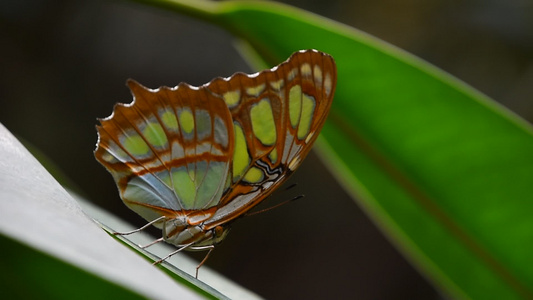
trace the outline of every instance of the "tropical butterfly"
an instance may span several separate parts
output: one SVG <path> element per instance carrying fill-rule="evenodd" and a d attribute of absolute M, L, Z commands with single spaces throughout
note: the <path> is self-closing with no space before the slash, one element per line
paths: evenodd
<path fill-rule="evenodd" d="M 197 88 L 182 82 L 174 88 L 164 87 L 151 90 L 132 80 L 127 81 L 135 100 L 129 104 L 116 104 L 112 115 L 100 121 L 95 157 L 113 176 L 123 201 L 128 207 L 150 222 L 140 230 L 152 224 L 162 230 L 162 237 L 153 243 L 165 241 L 179 248 L 156 264 L 182 250 L 210 250 L 197 269 L 204 263 L 214 246 L 225 238 L 233 221 L 253 208 L 280 186 L 299 165 L 310 150 L 327 117 L 332 101 L 336 84 L 336 67 L 332 56 L 315 50 L 295 52 L 288 60 L 272 69 L 249 75 L 239 72 L 228 78 L 217 78 Z"/>

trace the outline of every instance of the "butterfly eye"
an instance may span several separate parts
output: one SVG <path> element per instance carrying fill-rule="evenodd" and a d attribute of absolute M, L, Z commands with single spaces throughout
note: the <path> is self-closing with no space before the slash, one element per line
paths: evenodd
<path fill-rule="evenodd" d="M 215 237 L 218 238 L 222 237 L 224 233 L 224 231 L 225 231 L 223 227 L 219 225 L 214 228 Z"/>

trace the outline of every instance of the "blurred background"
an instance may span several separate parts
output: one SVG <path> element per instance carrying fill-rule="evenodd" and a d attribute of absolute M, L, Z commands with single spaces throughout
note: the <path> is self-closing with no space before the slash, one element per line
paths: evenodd
<path fill-rule="evenodd" d="M 132 102 L 125 84 L 126 79 L 133 78 L 152 89 L 161 85 L 174 86 L 181 81 L 199 86 L 217 76 L 228 76 L 237 71 L 252 72 L 234 48 L 234 37 L 219 28 L 188 17 L 125 1 L 2 0 L 0 4 L 0 121 L 13 133 L 41 151 L 56 164 L 89 200 L 138 226 L 146 222 L 122 204 L 112 178 L 93 157 L 96 140 L 96 118 L 110 116 L 114 102 Z M 295 189 L 277 191 L 262 208 L 303 193 L 307 197 L 277 209 L 237 221 L 228 237 L 209 258 L 207 265 L 262 296 L 271 299 L 317 298 L 398 299 L 439 299 L 448 297 L 439 291 L 402 256 L 334 180 L 312 152 L 309 157 L 286 185 L 297 182 Z M 358 28 L 426 60 L 466 82 L 531 122 L 533 118 L 533 3 L 528 0 L 486 1 L 414 0 L 355 0 L 313 1 L 293 0 L 284 2 Z M 202 260 L 204 253 L 192 253 L 195 258 Z"/>

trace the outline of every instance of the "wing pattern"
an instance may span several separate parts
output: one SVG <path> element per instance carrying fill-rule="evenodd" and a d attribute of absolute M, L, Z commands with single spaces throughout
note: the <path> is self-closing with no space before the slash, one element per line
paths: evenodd
<path fill-rule="evenodd" d="M 182 83 L 173 88 L 163 87 L 153 90 L 144 87 L 132 80 L 127 81 L 135 100 L 130 104 L 117 104 L 111 116 L 101 120 L 97 129 L 99 137 L 95 154 L 97 159 L 113 176 L 118 186 L 121 197 L 127 206 L 149 221 L 165 216 L 170 219 L 186 216 L 205 225 L 205 230 L 227 223 L 259 203 L 286 179 L 299 165 L 309 151 L 326 119 L 333 97 L 336 80 L 336 69 L 334 61 L 329 55 L 313 50 L 296 52 L 287 61 L 272 69 L 250 75 L 238 73 L 228 78 L 217 78 L 202 87 L 195 87 Z"/>
<path fill-rule="evenodd" d="M 275 68 L 251 75 L 238 73 L 227 79 L 217 78 L 206 86 L 212 93 L 224 99 L 232 115 L 234 129 L 235 147 L 232 166 L 229 177 L 232 181 L 231 186 L 224 194 L 218 211 L 209 221 L 209 226 L 217 226 L 237 217 L 259 203 L 285 181 L 288 177 L 300 164 L 309 151 L 325 121 L 332 102 L 336 80 L 336 66 L 331 56 L 314 50 L 296 52 L 289 60 Z"/>
<path fill-rule="evenodd" d="M 191 211 L 208 209 L 217 205 L 223 193 L 234 147 L 232 119 L 225 103 L 204 90 L 181 84 L 174 88 L 163 87 L 156 90 L 150 90 L 133 81 L 127 81 L 135 99 L 130 105 L 116 104 L 113 115 L 100 121 L 101 125 L 97 127 L 99 139 L 95 155 L 99 162 L 103 164 L 113 176 L 119 189 L 121 197 L 126 205 L 146 219 L 151 221 L 163 215 L 174 218 L 176 214 L 187 214 Z"/>

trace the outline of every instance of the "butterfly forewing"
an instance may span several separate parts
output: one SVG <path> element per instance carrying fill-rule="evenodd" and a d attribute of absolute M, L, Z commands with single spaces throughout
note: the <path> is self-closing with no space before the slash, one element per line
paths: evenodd
<path fill-rule="evenodd" d="M 231 178 L 233 183 L 221 201 L 222 205 L 210 222 L 213 226 L 223 223 L 240 215 L 261 201 L 286 179 L 291 172 L 297 168 L 309 151 L 326 119 L 332 101 L 336 79 L 336 69 L 333 59 L 328 55 L 315 51 L 297 52 L 286 62 L 276 68 L 253 75 L 237 74 L 228 79 L 215 79 L 205 87 L 225 100 L 232 114 L 235 136 L 235 150 Z"/>
<path fill-rule="evenodd" d="M 246 212 L 266 197 L 296 169 L 309 151 L 326 119 L 333 97 L 336 80 L 336 68 L 333 60 L 329 55 L 313 50 L 296 52 L 285 62 L 275 68 L 251 75 L 238 73 L 228 78 L 217 78 L 205 85 L 197 88 L 183 83 L 174 88 L 163 87 L 155 90 L 148 89 L 133 81 L 127 82 L 134 96 L 134 101 L 130 105 L 117 104 L 111 117 L 101 120 L 101 125 L 97 126 L 99 138 L 95 156 L 112 174 L 119 188 L 122 199 L 128 206 L 149 221 L 164 215 L 170 219 L 184 218 L 186 222 L 173 230 L 200 224 L 197 230 L 204 231 L 225 224 Z M 198 245 L 202 242 L 198 236 Z"/>

